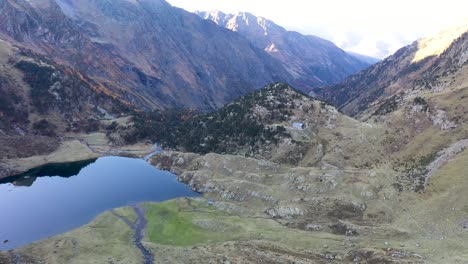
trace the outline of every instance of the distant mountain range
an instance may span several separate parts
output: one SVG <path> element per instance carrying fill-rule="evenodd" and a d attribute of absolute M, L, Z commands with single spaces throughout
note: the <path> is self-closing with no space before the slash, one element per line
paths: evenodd
<path fill-rule="evenodd" d="M 256 39 L 220 27 L 193 14 L 172 6 L 163 0 L 143 0 L 139 1 L 119 0 L 0 0 L 0 38 L 13 45 L 27 49 L 46 57 L 56 63 L 70 67 L 93 80 L 104 89 L 137 108 L 143 109 L 190 108 L 205 110 L 215 109 L 238 97 L 272 82 L 281 81 L 293 83 L 306 92 L 313 88 L 336 82 L 369 65 L 337 48 L 330 42 L 314 37 L 286 31 L 270 22 L 268 30 L 275 39 L 286 43 L 273 42 L 269 51 L 259 44 L 269 40 Z M 299 59 L 293 59 L 299 54 Z M 276 49 L 282 50 L 277 54 Z"/>
<path fill-rule="evenodd" d="M 216 108 L 238 96 L 270 82 L 281 80 L 292 81 L 292 76 L 273 58 L 263 51 L 257 49 L 248 41 L 239 35 L 202 20 L 196 15 L 174 7 L 161 0 L 128 1 L 124 0 L 81 1 L 61 0 L 54 1 L 44 0 L 1 0 L 0 5 L 0 37 L 16 45 L 35 51 L 61 64 L 70 66 L 91 78 L 139 109 L 151 109 L 179 107 L 196 108 L 206 110 Z"/>
<path fill-rule="evenodd" d="M 226 14 L 216 10 L 204 12 L 196 12 L 200 17 L 211 20 L 217 24 L 231 30 L 239 33 L 245 37 L 257 47 L 267 52 L 282 63 L 284 67 L 294 78 L 293 84 L 305 92 L 311 87 L 318 87 L 335 83 L 352 74 L 378 61 L 377 59 L 368 58 L 358 55 L 347 53 L 329 41 L 312 35 L 303 35 L 297 32 L 287 30 L 271 21 L 261 17 L 254 16 L 253 14 L 242 12 L 235 14 Z"/>

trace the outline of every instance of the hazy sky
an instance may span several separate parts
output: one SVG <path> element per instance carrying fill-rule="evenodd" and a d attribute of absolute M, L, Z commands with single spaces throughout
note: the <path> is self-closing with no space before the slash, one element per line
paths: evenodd
<path fill-rule="evenodd" d="M 464 21 L 468 22 L 468 0 L 394 0 L 390 1 L 374 0 L 323 0 L 319 1 L 293 0 L 280 1 L 270 0 L 168 0 L 172 5 L 183 8 L 189 11 L 218 9 L 224 12 L 233 13 L 240 11 L 245 11 L 269 19 L 290 30 L 295 30 L 305 34 L 313 34 L 333 41 L 339 46 L 345 49 L 376 57 L 382 57 L 392 53 L 402 46 L 410 43 L 423 36 L 432 35 L 455 24 L 460 24 Z"/>

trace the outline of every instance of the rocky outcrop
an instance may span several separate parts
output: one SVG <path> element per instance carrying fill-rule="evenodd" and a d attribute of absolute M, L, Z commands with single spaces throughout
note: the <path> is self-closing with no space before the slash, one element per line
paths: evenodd
<path fill-rule="evenodd" d="M 440 128 L 440 129 L 445 130 L 456 128 L 458 125 L 453 121 L 448 118 L 446 112 L 442 110 L 436 110 L 435 114 L 431 116 L 431 117 L 433 124 L 433 125 L 441 127 Z"/>
<path fill-rule="evenodd" d="M 280 207 L 276 208 L 272 208 L 267 210 L 266 213 L 272 217 L 275 218 L 292 218 L 305 215 L 304 214 L 304 211 L 299 208 L 295 207 Z"/>
<path fill-rule="evenodd" d="M 283 164 L 310 166 L 332 165 L 342 167 L 350 165 L 355 166 L 363 166 L 377 163 L 381 158 L 374 143 L 380 139 L 374 135 L 369 139 L 364 138 L 363 134 L 372 133 L 380 133 L 376 127 L 361 123 L 343 115 L 333 107 L 323 102 L 316 100 L 296 90 L 287 84 L 283 83 L 274 83 L 238 99 L 216 111 L 204 114 L 183 116 L 178 120 L 172 116 L 147 115 L 147 118 L 139 118 L 133 128 L 122 131 L 128 139 L 146 135 L 151 140 L 169 148 L 184 152 L 190 152 L 202 154 L 211 153 L 241 155 Z M 322 179 L 333 188 L 333 180 Z M 344 136 L 340 131 L 345 126 L 348 136 Z M 355 141 L 351 134 L 359 137 L 359 141 Z M 365 147 L 366 151 L 356 151 Z M 353 154 L 345 154 L 349 149 Z M 168 118 L 172 118 L 169 122 L 165 122 Z M 308 188 L 305 184 L 302 188 Z"/>
<path fill-rule="evenodd" d="M 449 147 L 437 153 L 437 158 L 433 161 L 426 167 L 427 173 L 424 178 L 424 186 L 427 186 L 429 182 L 431 177 L 443 166 L 458 154 L 462 152 L 467 148 L 468 148 L 468 139 L 464 139 L 455 143 Z"/>

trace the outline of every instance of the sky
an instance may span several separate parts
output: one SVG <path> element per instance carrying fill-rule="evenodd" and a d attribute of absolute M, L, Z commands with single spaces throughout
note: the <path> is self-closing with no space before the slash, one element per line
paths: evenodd
<path fill-rule="evenodd" d="M 409 44 L 419 38 L 433 35 L 447 28 L 464 23 L 468 23 L 468 1 L 464 0 L 330 0 L 286 0 L 168 0 L 174 6 L 180 7 L 189 11 L 217 9 L 226 13 L 247 12 L 269 19 L 289 30 L 294 30 L 304 34 L 316 35 L 334 42 L 343 49 L 379 58 L 390 55 L 403 46 Z"/>

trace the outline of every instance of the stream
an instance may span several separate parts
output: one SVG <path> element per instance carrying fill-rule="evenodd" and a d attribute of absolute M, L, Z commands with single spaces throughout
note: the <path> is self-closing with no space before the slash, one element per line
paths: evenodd
<path fill-rule="evenodd" d="M 134 224 L 124 217 L 119 215 L 113 210 L 110 210 L 112 214 L 124 222 L 135 232 L 134 237 L 134 243 L 135 247 L 141 251 L 144 260 L 143 264 L 150 264 L 154 263 L 154 257 L 151 251 L 145 247 L 142 243 L 142 239 L 144 238 L 147 221 L 145 215 L 145 210 L 139 205 L 133 205 L 132 207 L 135 212 L 137 219 Z"/>

